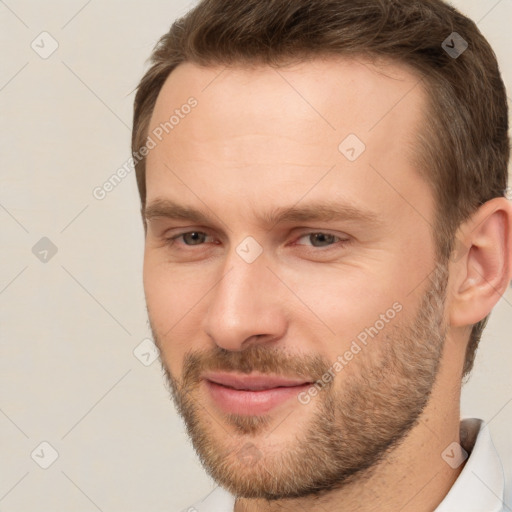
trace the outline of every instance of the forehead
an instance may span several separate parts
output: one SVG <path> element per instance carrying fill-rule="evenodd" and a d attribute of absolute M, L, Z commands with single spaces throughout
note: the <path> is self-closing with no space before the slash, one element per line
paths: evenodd
<path fill-rule="evenodd" d="M 402 63 L 387 59 L 352 58 L 328 56 L 308 59 L 297 63 L 274 67 L 267 65 L 258 65 L 202 66 L 189 62 L 179 65 L 168 77 L 159 94 L 150 124 L 154 127 L 159 123 L 168 120 L 170 113 L 184 103 L 191 96 L 197 97 L 203 111 L 214 110 L 219 118 L 221 113 L 232 114 L 236 109 L 240 115 L 238 119 L 242 122 L 250 117 L 252 121 L 263 117 L 267 120 L 276 121 L 283 118 L 282 113 L 286 113 L 286 117 L 315 121 L 323 120 L 325 126 L 335 131 L 345 128 L 358 128 L 362 131 L 372 131 L 386 119 L 384 126 L 398 119 L 406 121 L 413 104 L 416 112 L 421 108 L 425 98 L 421 78 L 416 71 Z M 408 98 L 406 108 L 399 108 L 399 103 Z M 260 99 L 266 102 L 254 109 Z"/>
<path fill-rule="evenodd" d="M 416 171 L 413 161 L 417 150 L 416 137 L 424 119 L 426 96 L 421 79 L 406 66 L 393 62 L 328 57 L 315 59 L 277 68 L 266 66 L 201 66 L 191 63 L 182 64 L 171 73 L 159 94 L 147 134 L 157 142 L 147 157 L 147 202 L 163 196 L 186 197 L 197 202 L 197 191 L 204 190 L 221 201 L 239 198 L 247 205 L 271 200 L 276 203 L 289 190 L 289 201 L 297 200 L 311 187 L 314 193 L 328 190 L 335 195 L 352 197 L 361 202 L 381 201 L 376 210 L 384 210 L 393 188 L 396 202 L 404 193 L 410 196 L 426 191 L 427 185 Z"/>

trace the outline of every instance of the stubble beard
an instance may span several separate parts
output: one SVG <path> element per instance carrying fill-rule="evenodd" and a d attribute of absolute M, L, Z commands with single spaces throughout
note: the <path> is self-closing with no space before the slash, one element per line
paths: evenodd
<path fill-rule="evenodd" d="M 161 362 L 173 401 L 185 424 L 193 445 L 205 469 L 216 482 L 237 497 L 276 500 L 317 496 L 371 476 L 372 472 L 407 435 L 416 424 L 427 404 L 438 372 L 446 334 L 446 327 L 443 320 L 444 304 L 448 274 L 446 266 L 438 265 L 430 277 L 430 285 L 423 297 L 415 318 L 408 326 L 399 322 L 386 326 L 380 340 L 375 340 L 351 361 L 351 374 L 335 387 L 336 378 L 307 405 L 298 403 L 286 419 L 265 415 L 257 416 L 230 414 L 222 418 L 207 409 L 208 405 L 199 400 L 199 375 L 206 370 L 272 373 L 320 378 L 333 363 L 321 357 L 285 355 L 279 350 L 256 344 L 241 352 L 230 352 L 219 347 L 207 352 L 188 352 L 184 360 L 182 378 L 179 382 L 171 374 L 162 356 Z M 311 416 L 301 430 L 292 431 L 286 443 L 269 448 L 272 430 L 289 429 L 303 422 L 303 414 Z M 154 340 L 161 349 L 162 343 L 153 329 Z"/>

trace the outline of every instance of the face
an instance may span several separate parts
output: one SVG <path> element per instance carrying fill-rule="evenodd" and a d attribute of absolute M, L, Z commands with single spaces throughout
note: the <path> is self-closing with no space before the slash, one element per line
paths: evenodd
<path fill-rule="evenodd" d="M 427 184 L 414 165 L 415 138 L 423 117 L 424 94 L 415 76 L 399 65 L 331 58 L 314 60 L 276 70 L 269 67 L 203 68 L 184 63 L 169 76 L 157 100 L 149 132 L 155 143 L 147 158 L 146 238 L 144 268 L 144 285 L 150 323 L 175 402 L 203 464 L 216 481 L 238 496 L 272 499 L 306 496 L 340 487 L 371 472 L 410 430 L 424 409 L 437 374 L 445 333 L 443 314 L 447 270 L 435 264 L 431 226 L 435 205 Z"/>

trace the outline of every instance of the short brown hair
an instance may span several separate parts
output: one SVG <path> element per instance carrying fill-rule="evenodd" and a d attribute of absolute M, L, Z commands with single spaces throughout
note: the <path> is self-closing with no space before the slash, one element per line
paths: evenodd
<path fill-rule="evenodd" d="M 428 113 L 424 128 L 418 136 L 418 167 L 432 188 L 437 206 L 435 222 L 432 227 L 439 262 L 447 262 L 454 251 L 456 230 L 477 208 L 490 199 L 505 195 L 510 148 L 508 134 L 508 111 L 505 89 L 494 52 L 475 23 L 441 0 L 202 0 L 197 6 L 173 24 L 169 32 L 160 39 L 151 56 L 151 65 L 139 84 L 135 100 L 131 151 L 135 154 L 145 144 L 150 120 L 159 92 L 170 73 L 181 63 L 190 62 L 205 66 L 263 64 L 278 66 L 286 62 L 327 55 L 385 57 L 406 64 L 419 75 L 428 94 Z M 467 348 L 463 376 L 470 374 L 479 340 L 487 321 L 488 317 L 473 326 Z M 468 44 L 468 48 L 456 59 L 441 46 L 453 34 L 457 31 Z M 145 158 L 135 159 L 136 178 L 143 207 L 146 199 Z"/>

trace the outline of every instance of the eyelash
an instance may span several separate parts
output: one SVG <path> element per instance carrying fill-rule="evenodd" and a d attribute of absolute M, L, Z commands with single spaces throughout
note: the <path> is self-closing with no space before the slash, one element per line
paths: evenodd
<path fill-rule="evenodd" d="M 340 244 L 343 246 L 349 243 L 351 241 L 348 239 L 343 239 L 336 235 L 327 232 L 319 231 L 312 231 L 301 234 L 297 240 L 299 240 L 302 238 L 314 235 L 324 235 L 329 237 L 331 236 L 338 240 L 338 242 L 334 242 L 326 247 L 316 247 L 312 245 L 305 245 L 307 247 L 314 249 L 321 249 L 325 251 L 335 247 L 335 246 Z M 187 232 L 182 232 L 175 235 L 166 239 L 166 243 L 170 246 L 174 245 L 178 239 L 188 234 L 194 233 L 202 235 L 211 236 L 207 233 L 202 231 L 185 231 Z M 183 244 L 185 247 L 190 248 L 203 245 L 205 244 L 203 243 L 200 244 L 192 245 Z M 297 244 L 299 245 L 303 245 L 305 244 Z"/>

